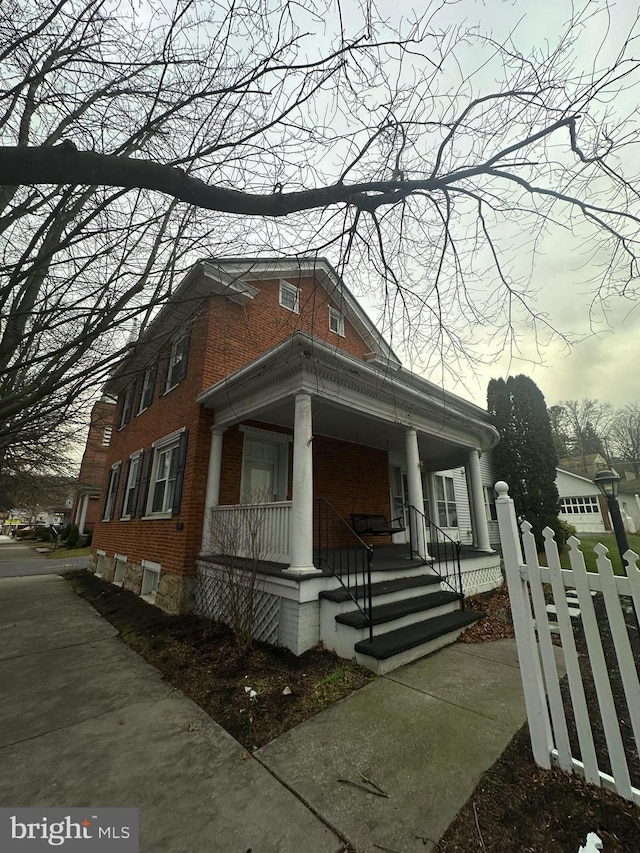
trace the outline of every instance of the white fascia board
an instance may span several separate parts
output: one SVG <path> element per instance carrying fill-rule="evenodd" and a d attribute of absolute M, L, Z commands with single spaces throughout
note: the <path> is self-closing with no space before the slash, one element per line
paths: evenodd
<path fill-rule="evenodd" d="M 558 467 L 556 469 L 557 473 L 560 473 L 577 479 L 588 483 L 592 486 L 595 486 L 599 495 L 600 491 L 594 482 L 594 481 L 588 478 L 571 471 Z"/>
<path fill-rule="evenodd" d="M 264 372 L 233 385 L 223 388 L 208 402 L 215 410 L 216 426 L 225 427 L 243 420 L 259 416 L 260 412 L 298 393 L 308 393 L 322 402 L 354 411 L 371 418 L 404 427 L 411 427 L 426 435 L 435 435 L 457 446 L 466 448 L 491 442 L 490 426 L 483 430 L 482 424 L 471 424 L 464 417 L 445 423 L 441 412 L 416 394 L 402 395 L 398 389 L 381 388 L 379 381 L 375 385 L 358 381 L 357 377 L 338 373 L 334 366 L 328 369 L 301 359 L 296 365 L 288 365 L 287 373 L 274 370 L 266 386 Z"/>

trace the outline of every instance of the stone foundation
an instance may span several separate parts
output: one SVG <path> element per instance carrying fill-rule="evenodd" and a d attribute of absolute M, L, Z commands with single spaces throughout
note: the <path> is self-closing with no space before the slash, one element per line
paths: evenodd
<path fill-rule="evenodd" d="M 167 572 L 161 572 L 154 604 L 167 613 L 174 614 L 186 613 L 193 610 L 195 578 L 191 576 L 178 575 Z"/>
<path fill-rule="evenodd" d="M 123 588 L 135 593 L 136 595 L 140 595 L 142 584 L 143 572 L 143 568 L 139 565 L 127 562 L 125 565 L 123 581 Z"/>

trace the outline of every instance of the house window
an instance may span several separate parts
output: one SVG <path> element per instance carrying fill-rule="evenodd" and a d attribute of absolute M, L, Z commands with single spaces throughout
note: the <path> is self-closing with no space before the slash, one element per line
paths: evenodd
<path fill-rule="evenodd" d="M 345 337 L 344 326 L 344 314 L 331 306 L 329 306 L 329 329 L 336 334 Z"/>
<path fill-rule="evenodd" d="M 280 281 L 279 294 L 279 304 L 283 307 L 295 313 L 299 313 L 299 288 L 285 281 Z"/>
<path fill-rule="evenodd" d="M 110 521 L 113 516 L 120 472 L 121 463 L 117 462 L 112 467 L 110 471 L 104 508 L 102 517 L 103 521 Z"/>
<path fill-rule="evenodd" d="M 457 509 L 455 499 L 454 482 L 452 477 L 441 475 L 435 475 L 436 494 L 438 506 L 438 523 L 441 528 L 454 528 L 458 526 L 457 513 Z"/>
<path fill-rule="evenodd" d="M 242 424 L 239 429 L 244 433 L 242 474 L 241 483 L 241 502 L 247 504 L 267 503 L 287 500 L 288 490 L 289 446 L 293 436 L 287 434 L 264 430 Z"/>
<path fill-rule="evenodd" d="M 165 394 L 178 384 L 186 375 L 188 344 L 188 331 L 183 331 L 179 336 L 175 338 L 172 344 L 167 369 L 167 374 L 164 392 Z"/>
<path fill-rule="evenodd" d="M 137 451 L 130 459 L 127 467 L 128 471 L 126 478 L 123 492 L 121 512 L 121 518 L 128 519 L 134 516 L 136 507 L 141 468 L 142 456 L 142 451 Z"/>
<path fill-rule="evenodd" d="M 146 516 L 165 516 L 171 513 L 175 514 L 179 512 L 186 455 L 187 441 L 187 433 L 186 429 L 181 429 L 155 442 L 152 449 L 153 455 L 151 467 L 151 475 L 147 483 L 146 470 L 149 466 L 145 465 L 143 495 L 146 495 Z"/>
<path fill-rule="evenodd" d="M 144 410 L 148 408 L 152 401 L 153 397 L 155 381 L 155 365 L 146 368 L 143 377 L 139 404 L 137 414 L 141 414 Z"/>
<path fill-rule="evenodd" d="M 141 596 L 149 601 L 154 601 L 155 599 L 159 583 L 161 568 L 161 564 L 146 560 L 142 560 L 143 576 L 141 590 Z"/>
<path fill-rule="evenodd" d="M 491 486 L 484 486 L 484 498 L 487 521 L 497 521 L 497 513 L 495 499 L 495 489 Z"/>
<path fill-rule="evenodd" d="M 111 438 L 113 426 L 109 425 L 104 428 L 102 442 L 102 446 L 109 446 Z"/>
<path fill-rule="evenodd" d="M 118 427 L 120 430 L 128 423 L 131 417 L 135 387 L 135 382 L 133 382 L 126 389 L 123 400 Z"/>

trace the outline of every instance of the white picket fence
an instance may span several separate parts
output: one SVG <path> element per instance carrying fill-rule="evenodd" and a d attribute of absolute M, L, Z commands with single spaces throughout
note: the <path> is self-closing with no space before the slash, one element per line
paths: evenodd
<path fill-rule="evenodd" d="M 558 766 L 568 772 L 577 772 L 589 782 L 612 790 L 640 807 L 640 790 L 632 785 L 591 591 L 602 593 L 637 750 L 640 745 L 640 684 L 620 596 L 632 603 L 636 621 L 640 613 L 640 570 L 637 565 L 638 555 L 631 551 L 626 552 L 627 576 L 615 576 L 604 545 L 595 546 L 598 572 L 587 572 L 579 540 L 572 536 L 568 541 L 571 570 L 562 569 L 552 529 L 544 529 L 546 567 L 540 565 L 530 524 L 522 523 L 523 558 L 513 500 L 509 497 L 507 483 L 501 482 L 495 486 L 498 495 L 496 505 L 534 759 L 542 767 Z M 589 712 L 566 594 L 567 588 L 576 591 L 612 774 L 604 773 L 598 766 Z M 552 590 L 573 712 L 582 760 L 572 756 L 543 584 Z"/>

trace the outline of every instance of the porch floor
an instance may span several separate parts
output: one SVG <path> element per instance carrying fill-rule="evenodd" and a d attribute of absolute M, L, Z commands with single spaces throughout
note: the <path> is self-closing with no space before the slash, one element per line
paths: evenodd
<path fill-rule="evenodd" d="M 409 546 L 405 544 L 388 544 L 374 545 L 372 570 L 379 571 L 390 571 L 402 568 L 413 568 L 422 565 L 429 565 L 432 561 L 425 562 L 409 558 Z M 284 570 L 289 568 L 288 564 L 276 562 L 260 561 L 257 568 L 259 573 L 268 577 L 280 576 Z M 479 550 L 467 545 L 462 545 L 460 555 L 461 560 L 488 556 L 486 552 Z M 331 576 L 331 571 L 322 568 L 322 574 L 302 575 L 295 579 L 302 582 L 324 576 Z M 238 557 L 234 557 L 235 565 L 240 569 L 244 568 L 248 569 L 253 567 L 253 561 Z M 206 562 L 215 562 L 221 559 L 232 559 L 223 555 L 203 555 L 199 559 Z M 341 549 L 332 549 L 336 554 Z M 317 562 L 317 555 L 314 555 L 314 562 Z"/>

